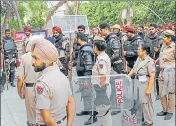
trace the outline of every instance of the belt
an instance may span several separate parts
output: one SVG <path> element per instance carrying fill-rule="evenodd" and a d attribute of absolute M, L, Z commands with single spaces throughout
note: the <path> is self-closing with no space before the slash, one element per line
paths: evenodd
<path fill-rule="evenodd" d="M 33 87 L 34 85 L 34 83 L 26 83 L 26 87 Z"/>
<path fill-rule="evenodd" d="M 63 119 L 62 117 L 62 120 L 61 120 L 55 123 L 60 124 L 61 124 L 63 120 L 64 121 L 67 117 L 66 115 Z M 46 125 L 42 125 L 38 124 L 35 126 L 48 126 Z"/>

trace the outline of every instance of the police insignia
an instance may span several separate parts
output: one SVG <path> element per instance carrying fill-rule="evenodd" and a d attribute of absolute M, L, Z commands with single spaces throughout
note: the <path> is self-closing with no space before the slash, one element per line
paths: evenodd
<path fill-rule="evenodd" d="M 38 94 L 42 94 L 43 92 L 43 88 L 41 86 L 37 86 L 37 92 Z"/>
<path fill-rule="evenodd" d="M 103 68 L 103 64 L 99 64 L 100 68 L 102 69 Z"/>

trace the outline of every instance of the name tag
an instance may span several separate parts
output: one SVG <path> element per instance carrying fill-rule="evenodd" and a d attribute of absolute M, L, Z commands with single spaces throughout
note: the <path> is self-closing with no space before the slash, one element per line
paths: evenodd
<path fill-rule="evenodd" d="M 140 82 L 147 82 L 148 80 L 146 76 L 146 75 L 142 76 L 138 76 Z"/>

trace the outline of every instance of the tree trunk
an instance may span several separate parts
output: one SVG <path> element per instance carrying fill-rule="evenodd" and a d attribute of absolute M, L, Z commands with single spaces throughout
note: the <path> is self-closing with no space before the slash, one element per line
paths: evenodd
<path fill-rule="evenodd" d="M 3 26 L 2 30 L 3 28 L 2 34 L 3 32 L 3 36 L 6 28 L 7 30 L 9 27 L 9 21 L 11 13 L 11 9 L 10 6 L 7 6 L 7 7 L 4 20 Z"/>
<path fill-rule="evenodd" d="M 77 15 L 78 15 L 79 2 L 80 1 L 75 1 L 74 4 L 74 14 Z"/>
<path fill-rule="evenodd" d="M 20 30 L 23 30 L 22 23 L 20 16 L 18 12 L 17 6 L 15 1 L 11 1 L 12 5 L 12 6 L 14 9 L 15 14 L 17 18 L 19 24 Z"/>
<path fill-rule="evenodd" d="M 65 13 L 66 15 L 70 15 L 70 8 L 68 4 L 68 2 L 67 2 L 64 4 L 66 8 L 66 12 Z"/>

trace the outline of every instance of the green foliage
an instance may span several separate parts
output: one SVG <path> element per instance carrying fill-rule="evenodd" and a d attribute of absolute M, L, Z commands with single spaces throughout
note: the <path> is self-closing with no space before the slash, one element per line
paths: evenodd
<path fill-rule="evenodd" d="M 165 2 L 163 1 L 137 1 L 132 3 L 132 7 L 134 11 L 133 23 L 132 24 L 136 26 L 136 25 L 141 24 L 151 24 L 149 23 L 163 24 L 163 22 L 149 9 L 151 9 L 162 19 L 167 23 L 174 22 L 175 17 L 174 16 L 175 6 L 174 1 Z M 82 15 L 87 15 L 90 27 L 91 26 L 95 26 L 105 21 L 111 23 L 109 24 L 114 24 L 119 23 L 117 24 L 122 24 L 121 17 L 122 10 L 127 8 L 128 7 L 128 3 L 127 2 L 103 1 L 91 1 L 93 2 L 86 3 L 82 3 L 81 7 L 79 9 L 79 14 Z"/>
<path fill-rule="evenodd" d="M 24 21 L 25 16 L 28 17 L 29 15 L 30 19 L 27 22 L 27 24 L 30 24 L 32 28 L 32 29 L 41 28 L 44 24 L 45 21 L 47 17 L 49 12 L 52 9 L 48 9 L 47 6 L 47 1 L 20 1 L 18 4 L 18 10 L 23 26 L 25 26 L 26 25 Z M 11 16 L 10 23 L 10 28 L 14 30 L 19 30 L 19 27 L 17 19 L 15 19 L 12 17 Z"/>

